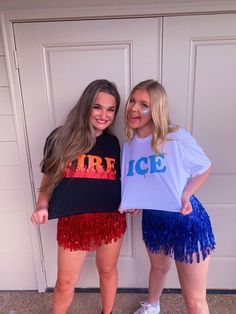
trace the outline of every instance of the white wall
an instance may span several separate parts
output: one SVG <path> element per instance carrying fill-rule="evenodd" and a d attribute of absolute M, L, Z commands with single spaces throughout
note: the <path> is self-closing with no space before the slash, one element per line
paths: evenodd
<path fill-rule="evenodd" d="M 22 167 L 20 162 L 18 144 L 15 128 L 15 121 L 11 103 L 9 84 L 6 68 L 6 63 L 1 34 L 0 31 L 0 257 L 0 289 L 10 289 L 14 290 L 27 289 L 37 289 L 36 283 L 30 234 L 29 227 L 29 216 L 26 211 L 25 190 L 23 182 Z"/>

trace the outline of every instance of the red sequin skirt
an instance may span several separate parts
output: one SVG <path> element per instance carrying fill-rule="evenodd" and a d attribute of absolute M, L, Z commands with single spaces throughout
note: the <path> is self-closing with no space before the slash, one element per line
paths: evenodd
<path fill-rule="evenodd" d="M 107 244 L 120 238 L 124 235 L 127 226 L 126 221 L 125 215 L 118 212 L 110 213 L 97 213 L 83 214 L 60 218 L 58 219 L 57 230 L 57 237 L 58 245 L 66 249 L 73 251 L 79 250 L 92 251 L 96 250 L 97 247 L 103 244 Z"/>

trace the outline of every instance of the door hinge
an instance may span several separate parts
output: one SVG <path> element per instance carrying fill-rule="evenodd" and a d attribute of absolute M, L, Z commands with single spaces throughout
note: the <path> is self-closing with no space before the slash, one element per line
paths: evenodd
<path fill-rule="evenodd" d="M 18 71 L 19 67 L 18 60 L 18 55 L 16 50 L 14 50 L 13 53 L 14 59 L 15 67 Z"/>

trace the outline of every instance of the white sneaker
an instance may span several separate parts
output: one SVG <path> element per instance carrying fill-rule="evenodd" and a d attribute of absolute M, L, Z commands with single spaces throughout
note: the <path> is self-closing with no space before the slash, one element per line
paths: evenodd
<path fill-rule="evenodd" d="M 159 303 L 156 305 L 155 306 L 145 301 L 146 302 L 140 302 L 141 307 L 132 314 L 159 314 L 160 312 L 160 305 Z"/>

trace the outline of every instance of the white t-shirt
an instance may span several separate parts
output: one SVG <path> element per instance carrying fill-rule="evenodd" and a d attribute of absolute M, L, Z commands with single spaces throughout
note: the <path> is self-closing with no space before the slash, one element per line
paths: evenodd
<path fill-rule="evenodd" d="M 210 161 L 196 141 L 188 132 L 181 128 L 174 132 L 168 134 L 168 140 L 164 144 L 160 145 L 160 152 L 158 155 L 152 150 L 151 144 L 152 134 L 144 138 L 139 138 L 136 134 L 130 142 L 125 143 L 123 148 L 122 169 L 122 199 L 119 211 L 124 212 L 125 210 L 137 208 L 142 209 L 162 210 L 174 212 L 179 212 L 182 206 L 181 201 L 181 197 L 184 189 L 187 183 L 190 178 L 204 173 L 211 165 Z"/>

